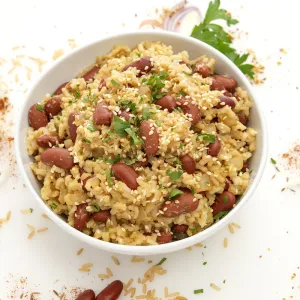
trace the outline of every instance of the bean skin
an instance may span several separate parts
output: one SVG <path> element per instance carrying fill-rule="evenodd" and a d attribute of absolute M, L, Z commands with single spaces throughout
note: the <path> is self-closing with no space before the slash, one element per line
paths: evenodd
<path fill-rule="evenodd" d="M 93 217 L 94 221 L 99 222 L 105 223 L 109 218 L 110 220 L 111 215 L 109 210 L 100 210 L 102 211 L 93 213 Z"/>
<path fill-rule="evenodd" d="M 229 92 L 231 92 L 235 90 L 236 86 L 237 85 L 235 80 L 233 78 L 227 77 L 220 75 L 213 75 L 213 78 L 211 88 L 213 90 L 218 90 L 223 91 L 221 90 L 226 90 Z"/>
<path fill-rule="evenodd" d="M 156 240 L 158 244 L 163 244 L 168 243 L 172 241 L 172 234 L 169 232 L 160 232 L 160 235 L 157 236 L 157 240 Z"/>
<path fill-rule="evenodd" d="M 244 112 L 238 112 L 237 115 L 239 119 L 239 122 L 243 124 L 245 126 L 246 126 L 248 121 L 248 117 L 246 116 Z"/>
<path fill-rule="evenodd" d="M 249 171 L 249 164 L 247 160 L 246 163 L 245 161 L 241 170 L 242 172 L 246 172 Z"/>
<path fill-rule="evenodd" d="M 44 110 L 44 109 L 41 111 L 37 109 L 37 108 L 39 104 L 34 104 L 30 109 L 28 114 L 29 122 L 30 126 L 35 130 L 40 129 L 38 128 L 44 127 L 49 123 L 48 118 Z"/>
<path fill-rule="evenodd" d="M 182 166 L 183 170 L 189 174 L 193 174 L 196 170 L 196 164 L 193 158 L 187 154 L 186 154 L 181 157 Z"/>
<path fill-rule="evenodd" d="M 76 211 L 74 215 L 74 226 L 76 230 L 82 231 L 85 227 L 87 223 L 89 218 L 89 214 L 86 210 L 87 204 L 85 203 L 81 203 L 83 204 L 78 205 Z"/>
<path fill-rule="evenodd" d="M 180 215 L 184 213 L 188 213 L 192 212 L 197 209 L 199 202 L 199 200 L 194 200 L 194 196 L 190 193 L 185 193 L 181 195 L 175 200 L 173 201 L 167 201 L 162 205 L 161 210 L 163 211 L 163 215 L 166 217 L 175 217 Z"/>
<path fill-rule="evenodd" d="M 73 143 L 75 143 L 77 135 L 77 126 L 75 124 L 75 120 L 77 115 L 79 115 L 79 113 L 78 112 L 74 112 L 70 114 L 68 120 L 68 124 L 70 136 Z"/>
<path fill-rule="evenodd" d="M 148 167 L 149 163 L 147 156 L 145 161 L 139 161 L 135 162 L 132 166 L 134 169 L 140 167 Z"/>
<path fill-rule="evenodd" d="M 66 169 L 70 169 L 74 166 L 74 162 L 73 158 L 67 149 L 59 148 L 49 148 L 51 149 L 47 149 L 41 154 L 40 158 L 42 162 L 47 165 L 53 166 L 54 165 L 60 168 Z"/>
<path fill-rule="evenodd" d="M 111 283 L 103 290 L 97 295 L 96 300 L 117 300 L 120 295 L 122 292 L 123 288 L 123 284 L 121 281 L 117 280 Z"/>
<path fill-rule="evenodd" d="M 144 149 L 145 151 L 148 156 L 153 156 L 157 153 L 159 144 L 159 135 L 156 128 L 150 121 L 146 120 L 141 123 L 140 128 L 140 132 L 144 142 Z"/>
<path fill-rule="evenodd" d="M 223 96 L 219 96 L 220 101 L 216 107 L 217 108 L 223 108 L 224 106 L 228 106 L 232 108 L 233 109 L 236 105 L 233 99 L 229 97 Z"/>
<path fill-rule="evenodd" d="M 99 70 L 100 68 L 97 66 L 95 66 L 86 73 L 82 76 L 85 80 L 85 81 L 89 81 L 94 79 L 94 77 Z"/>
<path fill-rule="evenodd" d="M 236 199 L 235 195 L 230 192 L 226 191 L 221 194 L 217 196 L 217 199 L 212 206 L 213 212 L 213 216 L 217 215 L 219 212 L 224 211 L 228 211 L 233 208 L 234 203 L 235 205 Z"/>
<path fill-rule="evenodd" d="M 62 101 L 61 100 L 59 97 L 51 97 L 46 103 L 44 107 L 45 112 L 47 115 L 49 119 L 57 115 L 62 111 L 61 104 Z"/>
<path fill-rule="evenodd" d="M 228 191 L 228 190 L 230 186 L 230 184 L 232 184 L 233 183 L 230 177 L 228 175 L 225 180 L 225 184 L 224 191 Z"/>
<path fill-rule="evenodd" d="M 221 143 L 219 139 L 217 138 L 216 137 L 215 143 L 213 143 L 209 144 L 208 155 L 213 156 L 211 157 L 216 157 L 219 153 L 221 149 Z"/>
<path fill-rule="evenodd" d="M 211 70 L 204 62 L 199 61 L 195 64 L 193 72 L 196 73 L 198 73 L 204 78 L 208 77 L 212 75 L 212 71 Z"/>
<path fill-rule="evenodd" d="M 87 192 L 86 188 L 86 184 L 88 180 L 92 178 L 92 176 L 87 176 L 89 177 L 84 178 L 86 179 L 80 180 L 83 190 Z"/>
<path fill-rule="evenodd" d="M 113 113 L 107 108 L 108 104 L 104 102 L 98 102 L 95 109 L 93 118 L 95 126 L 96 125 L 103 125 L 110 126 L 113 117 Z"/>
<path fill-rule="evenodd" d="M 153 65 L 150 59 L 152 58 L 150 56 L 146 56 L 141 58 L 140 59 L 135 61 L 128 65 L 123 68 L 123 71 L 125 71 L 130 68 L 136 68 L 138 71 L 137 77 L 138 75 L 138 77 L 144 75 L 142 74 L 148 73 L 150 72 L 153 66 Z"/>
<path fill-rule="evenodd" d="M 160 106 L 163 110 L 166 109 L 170 112 L 171 112 L 177 107 L 176 100 L 175 98 L 169 95 L 167 95 L 161 98 L 162 99 L 157 100 L 156 104 Z"/>
<path fill-rule="evenodd" d="M 178 241 L 184 239 L 188 237 L 188 234 L 185 232 L 177 232 L 173 234 L 173 238 L 171 239 L 174 241 Z"/>
<path fill-rule="evenodd" d="M 98 89 L 100 92 L 103 87 L 107 87 L 106 83 L 106 79 L 102 79 L 99 85 Z"/>
<path fill-rule="evenodd" d="M 120 111 L 119 116 L 123 118 L 127 121 L 131 118 L 130 113 L 125 110 L 121 110 L 121 113 Z"/>
<path fill-rule="evenodd" d="M 180 224 L 175 224 L 174 226 L 173 224 L 172 231 L 175 233 L 186 233 L 189 227 L 189 226 L 184 224 L 178 225 Z"/>
<path fill-rule="evenodd" d="M 45 135 L 41 136 L 37 139 L 37 145 L 42 148 L 50 148 L 58 144 L 59 142 L 59 140 L 57 136 Z"/>
<path fill-rule="evenodd" d="M 194 125 L 198 123 L 200 121 L 201 117 L 201 112 L 197 106 L 191 103 L 192 99 L 188 99 L 184 97 L 181 98 L 177 100 L 177 101 L 185 114 L 188 114 L 192 116 L 192 122 L 191 120 L 192 125 Z"/>
<path fill-rule="evenodd" d="M 86 290 L 77 296 L 76 300 L 95 300 L 95 294 L 93 290 L 89 289 L 90 290 Z"/>
<path fill-rule="evenodd" d="M 57 88 L 53 94 L 56 95 L 61 95 L 62 93 L 62 89 L 70 82 L 66 82 L 64 83 Z"/>
<path fill-rule="evenodd" d="M 113 173 L 117 179 L 122 181 L 123 182 L 130 188 L 133 190 L 136 190 L 138 186 L 137 180 L 135 180 L 139 177 L 133 167 L 129 166 L 124 163 L 117 163 L 113 165 L 112 164 L 112 169 Z"/>

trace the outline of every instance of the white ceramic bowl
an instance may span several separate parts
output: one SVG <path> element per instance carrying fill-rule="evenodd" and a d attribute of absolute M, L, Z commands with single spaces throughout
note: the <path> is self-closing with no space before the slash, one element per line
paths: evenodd
<path fill-rule="evenodd" d="M 89 44 L 78 49 L 55 63 L 49 70 L 45 72 L 33 86 L 29 93 L 21 110 L 18 120 L 16 135 L 16 154 L 18 163 L 23 177 L 29 189 L 51 219 L 64 230 L 80 240 L 98 248 L 112 252 L 133 255 L 149 255 L 172 252 L 195 244 L 202 241 L 224 227 L 249 199 L 255 190 L 261 178 L 267 158 L 267 136 L 265 124 L 261 109 L 258 102 L 255 97 L 251 86 L 248 80 L 236 66 L 231 61 L 218 51 L 206 44 L 193 38 L 169 32 L 139 31 L 135 32 L 111 36 Z M 105 242 L 83 234 L 67 224 L 64 220 L 53 212 L 43 201 L 40 196 L 40 184 L 32 173 L 29 166 L 33 158 L 28 156 L 25 143 L 28 126 L 28 112 L 30 107 L 35 103 L 43 99 L 46 93 L 50 93 L 63 83 L 73 78 L 83 69 L 92 64 L 95 60 L 96 56 L 103 55 L 109 52 L 114 45 L 122 44 L 127 45 L 132 47 L 144 40 L 155 41 L 159 40 L 168 45 L 172 45 L 175 53 L 184 50 L 188 51 L 191 58 L 195 58 L 201 55 L 205 55 L 216 59 L 216 71 L 221 74 L 227 74 L 236 79 L 239 86 L 248 91 L 254 105 L 251 112 L 250 126 L 255 128 L 258 132 L 257 139 L 257 149 L 251 161 L 251 184 L 241 200 L 235 208 L 226 216 L 220 221 L 203 231 L 191 237 L 175 242 L 163 245 L 147 246 L 133 246 L 121 245 Z"/>

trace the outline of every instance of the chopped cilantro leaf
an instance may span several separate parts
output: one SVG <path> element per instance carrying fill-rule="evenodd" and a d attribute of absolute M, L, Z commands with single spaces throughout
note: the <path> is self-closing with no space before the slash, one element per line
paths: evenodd
<path fill-rule="evenodd" d="M 165 93 L 160 93 L 161 89 L 165 87 L 164 81 L 167 77 L 167 72 L 165 71 L 163 71 L 159 74 L 152 74 L 150 78 L 149 78 L 147 82 L 147 78 L 144 82 L 145 83 L 149 86 L 152 92 L 152 98 L 156 100 L 160 99 L 161 98 L 167 94 Z"/>
<path fill-rule="evenodd" d="M 142 141 L 138 136 L 136 132 L 131 128 L 126 128 L 125 130 L 128 134 L 132 140 L 133 144 L 138 145 L 139 145 L 143 142 Z"/>
<path fill-rule="evenodd" d="M 178 171 L 171 172 L 170 170 L 167 170 L 166 173 L 172 180 L 173 181 L 175 182 L 176 181 L 180 178 L 183 173 L 184 172 Z"/>
<path fill-rule="evenodd" d="M 95 104 L 96 103 L 98 102 L 98 99 L 96 95 L 93 95 L 92 98 Z"/>
<path fill-rule="evenodd" d="M 206 265 L 207 263 L 208 262 L 203 262 L 203 265 Z"/>
<path fill-rule="evenodd" d="M 188 95 L 183 91 L 179 91 L 178 94 L 184 96 Z"/>
<path fill-rule="evenodd" d="M 185 194 L 180 190 L 175 188 L 173 189 L 172 189 L 169 195 L 169 199 L 172 200 L 183 194 Z"/>
<path fill-rule="evenodd" d="M 94 212 L 99 212 L 100 210 L 100 208 L 98 204 L 97 203 L 93 203 L 92 206 L 94 210 Z"/>
<path fill-rule="evenodd" d="M 179 149 L 181 149 L 185 146 L 183 145 L 185 144 L 181 143 L 180 142 Z"/>
<path fill-rule="evenodd" d="M 112 84 L 118 87 L 120 87 L 120 84 L 113 79 L 111 81 Z"/>
<path fill-rule="evenodd" d="M 154 112 L 152 112 L 151 113 L 150 108 L 145 108 L 143 111 L 142 116 L 142 120 L 146 120 L 151 119 L 154 114 Z"/>
<path fill-rule="evenodd" d="M 194 290 L 194 294 L 200 294 L 204 293 L 204 290 L 202 289 L 197 289 L 199 290 Z"/>
<path fill-rule="evenodd" d="M 214 216 L 214 220 L 218 220 L 227 215 L 228 213 L 228 211 L 220 211 L 219 213 Z"/>
<path fill-rule="evenodd" d="M 111 164 L 114 164 L 118 163 L 121 159 L 121 157 L 119 153 L 115 158 L 111 159 L 108 159 L 104 161 Z"/>
<path fill-rule="evenodd" d="M 33 208 L 30 208 L 30 212 L 32 213 L 33 212 Z"/>
<path fill-rule="evenodd" d="M 113 128 L 116 133 L 121 136 L 126 136 L 127 134 L 126 129 L 130 128 L 131 127 L 129 122 L 125 121 L 120 118 L 116 116 L 114 116 L 113 119 L 114 121 Z"/>
<path fill-rule="evenodd" d="M 228 203 L 229 200 L 227 196 L 224 196 L 223 199 L 224 204 Z"/>
<path fill-rule="evenodd" d="M 122 101 L 118 101 L 120 102 L 118 103 L 122 109 L 128 109 L 132 112 L 136 111 L 136 103 L 135 105 L 132 101 L 128 100 L 120 100 Z"/>
<path fill-rule="evenodd" d="M 114 133 L 109 130 L 107 133 L 108 135 L 108 137 L 104 138 L 103 141 L 104 142 L 111 140 L 114 136 Z"/>
<path fill-rule="evenodd" d="M 136 56 L 141 57 L 141 54 L 137 52 L 135 52 Z"/>
<path fill-rule="evenodd" d="M 57 204 L 54 202 L 52 202 L 51 207 L 53 210 L 57 208 Z"/>
<path fill-rule="evenodd" d="M 272 157 L 270 160 L 272 164 L 276 165 L 277 161 L 276 163 L 276 159 L 275 161 Z"/>
<path fill-rule="evenodd" d="M 136 161 L 136 159 L 127 159 L 123 161 L 126 163 L 124 164 L 129 165 L 133 165 Z"/>
<path fill-rule="evenodd" d="M 193 187 L 191 187 L 191 192 L 194 196 L 195 192 L 195 191 Z"/>
<path fill-rule="evenodd" d="M 81 95 L 80 92 L 80 88 L 78 84 L 77 87 L 77 88 L 74 94 L 74 97 L 77 99 L 79 99 Z"/>
<path fill-rule="evenodd" d="M 87 129 L 91 132 L 95 132 L 95 128 L 93 123 L 91 122 L 87 125 Z"/>
<path fill-rule="evenodd" d="M 91 144 L 91 141 L 89 139 L 85 138 L 83 138 L 82 141 L 87 143 Z"/>
<path fill-rule="evenodd" d="M 83 100 L 83 102 L 87 103 L 88 101 L 89 103 L 89 97 L 84 97 Z"/>
<path fill-rule="evenodd" d="M 36 106 L 36 110 L 40 111 L 41 113 L 43 110 L 43 106 L 39 104 Z"/>
<path fill-rule="evenodd" d="M 161 126 L 162 124 L 163 123 L 159 120 L 156 120 L 155 122 L 157 126 Z"/>
<path fill-rule="evenodd" d="M 161 190 L 162 188 L 162 184 L 159 184 L 158 190 Z"/>
<path fill-rule="evenodd" d="M 192 73 L 190 73 L 183 71 L 184 74 L 188 76 L 192 76 Z"/>
<path fill-rule="evenodd" d="M 215 143 L 216 139 L 216 136 L 212 134 L 202 133 L 204 134 L 199 134 L 199 135 L 205 143 L 206 142 L 211 143 Z"/>
<path fill-rule="evenodd" d="M 55 119 L 60 120 L 60 117 L 58 116 L 55 117 L 57 118 Z"/>

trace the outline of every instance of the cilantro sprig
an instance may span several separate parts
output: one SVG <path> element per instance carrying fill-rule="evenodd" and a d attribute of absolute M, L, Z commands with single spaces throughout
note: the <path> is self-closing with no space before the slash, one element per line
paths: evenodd
<path fill-rule="evenodd" d="M 243 54 L 241 55 L 237 53 L 236 49 L 232 48 L 232 40 L 227 32 L 223 28 L 222 26 L 212 23 L 213 21 L 218 20 L 225 20 L 229 27 L 238 23 L 238 20 L 232 18 L 229 12 L 225 10 L 220 8 L 220 0 L 212 0 L 209 4 L 204 20 L 200 24 L 195 26 L 192 31 L 191 36 L 204 42 L 210 45 L 222 53 L 226 56 L 246 75 L 247 75 L 253 80 L 254 74 L 253 70 L 254 66 L 246 63 L 249 54 Z"/>
<path fill-rule="evenodd" d="M 161 89 L 165 87 L 165 85 L 164 81 L 167 77 L 168 76 L 166 71 L 163 71 L 159 74 L 152 74 L 150 78 L 148 80 L 146 79 L 143 80 L 143 83 L 145 83 L 150 87 L 152 94 L 152 98 L 155 100 L 157 100 L 161 98 L 167 94 L 166 92 L 161 92 Z"/>

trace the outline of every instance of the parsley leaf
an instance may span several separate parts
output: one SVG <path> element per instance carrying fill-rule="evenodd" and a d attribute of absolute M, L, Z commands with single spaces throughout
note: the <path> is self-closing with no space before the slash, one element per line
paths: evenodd
<path fill-rule="evenodd" d="M 51 207 L 53 210 L 57 208 L 57 204 L 54 202 L 52 202 Z"/>
<path fill-rule="evenodd" d="M 150 111 L 150 108 L 145 108 L 143 111 L 142 116 L 142 120 L 147 120 L 152 118 L 152 117 L 155 113 Z"/>
<path fill-rule="evenodd" d="M 213 143 L 215 143 L 216 139 L 215 135 L 204 133 L 203 134 L 199 134 L 199 135 L 202 139 L 204 142 Z"/>
<path fill-rule="evenodd" d="M 95 132 L 95 128 L 93 123 L 91 122 L 87 125 L 87 129 L 91 132 Z"/>
<path fill-rule="evenodd" d="M 228 213 L 228 211 L 220 211 L 219 213 L 214 216 L 214 220 L 218 220 L 227 215 Z"/>
<path fill-rule="evenodd" d="M 104 142 L 111 140 L 114 136 L 114 133 L 109 130 L 107 133 L 108 135 L 108 137 L 104 138 L 103 141 Z"/>
<path fill-rule="evenodd" d="M 161 126 L 162 124 L 161 120 L 156 120 L 155 122 L 157 126 Z"/>
<path fill-rule="evenodd" d="M 176 94 L 178 94 L 182 96 L 186 96 L 187 95 L 184 91 L 180 91 Z"/>
<path fill-rule="evenodd" d="M 118 154 L 115 158 L 111 159 L 110 159 L 105 160 L 105 162 L 112 164 L 118 163 L 119 162 L 121 158 L 120 154 Z"/>
<path fill-rule="evenodd" d="M 100 210 L 100 208 L 98 204 L 97 203 L 93 203 L 92 206 L 94 210 L 94 212 L 99 212 Z"/>
<path fill-rule="evenodd" d="M 170 170 L 167 170 L 166 173 L 171 179 L 171 180 L 175 182 L 176 181 L 180 178 L 183 173 L 184 172 L 178 171 L 171 172 Z"/>
<path fill-rule="evenodd" d="M 253 80 L 254 74 L 253 70 L 254 66 L 253 65 L 245 63 L 249 55 L 250 54 L 245 54 L 239 55 L 235 49 L 231 47 L 232 41 L 228 33 L 224 30 L 222 26 L 212 23 L 213 21 L 218 20 L 225 20 L 228 26 L 234 25 L 238 23 L 237 19 L 233 19 L 229 13 L 225 10 L 220 8 L 220 0 L 212 0 L 209 4 L 205 17 L 202 23 L 194 27 L 191 36 L 204 42 L 210 45 L 215 48 L 226 56 L 235 63 L 238 68 L 246 75 L 247 75 Z"/>
<path fill-rule="evenodd" d="M 276 165 L 277 161 L 276 163 L 276 159 L 275 161 L 272 157 L 270 160 L 273 165 Z"/>
<path fill-rule="evenodd" d="M 80 87 L 81 86 L 77 85 L 77 88 L 74 94 L 74 97 L 77 99 L 79 99 L 81 95 L 80 91 Z"/>
<path fill-rule="evenodd" d="M 155 265 L 157 266 L 162 265 L 167 259 L 168 258 L 162 258 L 158 264 Z"/>
<path fill-rule="evenodd" d="M 224 196 L 223 199 L 223 203 L 226 204 L 229 200 L 227 196 Z"/>
<path fill-rule="evenodd" d="M 129 128 L 125 129 L 125 130 L 131 138 L 133 143 L 133 144 L 138 145 L 140 145 L 142 143 L 141 139 L 140 139 L 135 131 L 131 128 Z"/>
<path fill-rule="evenodd" d="M 194 294 L 200 294 L 204 293 L 204 290 L 202 289 L 197 289 L 199 290 L 194 290 Z"/>
<path fill-rule="evenodd" d="M 40 111 L 41 113 L 43 110 L 43 106 L 39 104 L 36 106 L 36 110 Z"/>
<path fill-rule="evenodd" d="M 160 99 L 161 98 L 167 94 L 168 93 L 162 93 L 160 92 L 163 87 L 165 87 L 164 81 L 167 77 L 167 72 L 165 71 L 163 71 L 159 74 L 152 74 L 150 78 L 149 79 L 144 81 L 150 88 L 152 92 L 152 98 L 156 100 Z"/>
<path fill-rule="evenodd" d="M 136 159 L 127 159 L 123 161 L 126 163 L 124 164 L 131 166 L 129 165 L 134 165 L 132 164 L 136 163 Z"/>
<path fill-rule="evenodd" d="M 113 79 L 112 78 L 111 83 L 118 87 L 120 87 L 120 84 Z"/>
<path fill-rule="evenodd" d="M 91 141 L 89 139 L 85 138 L 83 138 L 82 141 L 87 143 L 91 144 Z"/>
<path fill-rule="evenodd" d="M 184 194 L 181 190 L 174 188 L 176 189 L 172 189 L 169 195 L 169 199 L 172 200 L 183 194 Z"/>
<path fill-rule="evenodd" d="M 120 102 L 118 103 L 122 109 L 127 109 L 127 108 L 132 112 L 136 111 L 136 103 L 135 105 L 132 101 L 128 100 L 120 100 L 122 101 L 118 101 Z"/>
<path fill-rule="evenodd" d="M 113 181 L 111 177 L 111 172 L 108 168 L 105 172 L 105 176 L 106 175 L 109 186 L 112 186 L 113 185 Z"/>

